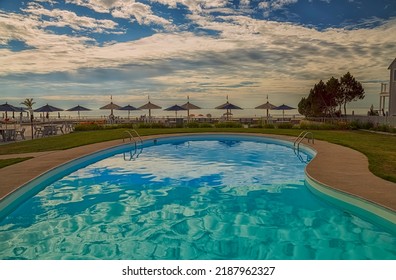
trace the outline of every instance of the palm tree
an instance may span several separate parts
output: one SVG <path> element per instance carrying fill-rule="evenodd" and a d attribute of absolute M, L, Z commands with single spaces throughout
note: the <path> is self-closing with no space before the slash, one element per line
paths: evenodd
<path fill-rule="evenodd" d="M 34 101 L 33 103 L 33 98 L 26 98 L 23 102 L 19 103 L 26 106 L 28 110 L 29 109 L 33 109 L 32 108 L 35 103 Z"/>
<path fill-rule="evenodd" d="M 26 106 L 30 113 L 31 115 L 32 113 L 32 108 L 33 106 L 36 102 L 33 101 L 33 98 L 26 98 L 23 102 L 19 103 Z"/>
<path fill-rule="evenodd" d="M 19 103 L 26 106 L 30 114 L 30 118 L 31 132 L 31 139 L 34 139 L 33 126 L 33 110 L 32 108 L 35 103 L 33 100 L 33 98 L 26 98 L 23 102 Z"/>

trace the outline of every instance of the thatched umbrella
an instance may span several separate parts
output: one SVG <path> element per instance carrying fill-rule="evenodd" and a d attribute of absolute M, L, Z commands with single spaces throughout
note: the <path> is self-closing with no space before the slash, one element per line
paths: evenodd
<path fill-rule="evenodd" d="M 138 108 L 139 109 L 149 110 L 149 119 L 151 122 L 151 110 L 155 109 L 159 109 L 163 108 L 150 102 L 150 99 L 148 98 L 149 99 L 148 103 L 147 103 L 143 105 Z"/>
<path fill-rule="evenodd" d="M 201 107 L 195 105 L 189 102 L 189 96 L 187 96 L 188 102 L 180 106 L 184 108 L 187 110 L 188 122 L 190 117 L 190 112 L 189 112 L 190 110 L 201 109 Z"/>
<path fill-rule="evenodd" d="M 111 112 L 110 116 L 112 117 L 114 116 L 113 114 L 113 110 L 115 109 L 119 109 L 122 107 L 118 105 L 117 105 L 112 102 L 112 95 L 111 97 L 111 102 L 108 104 L 100 108 L 101 109 L 107 110 L 111 110 Z"/>
<path fill-rule="evenodd" d="M 269 110 L 275 109 L 276 107 L 276 106 L 272 104 L 267 101 L 267 102 L 263 104 L 256 107 L 254 108 L 257 109 L 265 109 L 266 111 L 267 122 L 268 124 L 269 116 Z"/>

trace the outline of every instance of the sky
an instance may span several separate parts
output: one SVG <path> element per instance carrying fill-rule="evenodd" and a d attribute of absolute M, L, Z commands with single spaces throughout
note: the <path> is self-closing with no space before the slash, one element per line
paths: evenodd
<path fill-rule="evenodd" d="M 389 66 L 396 57 L 396 0 L 217 0 L 148 0 L 144 1 L 126 0 L 0 0 L 0 103 L 6 102 L 17 105 L 27 98 L 34 98 L 36 108 L 47 103 L 66 109 L 78 104 L 94 109 L 109 103 L 111 94 L 114 102 L 122 106 L 130 104 L 136 107 L 145 104 L 149 95 L 151 101 L 163 107 L 185 103 L 188 95 L 191 102 L 205 108 L 213 108 L 225 102 L 227 96 L 231 102 L 245 108 L 252 108 L 268 101 L 278 106 L 283 103 L 296 107 L 301 98 L 308 95 L 313 85 L 321 80 L 327 81 L 333 76 L 338 78 L 349 71 L 365 88 L 366 98 L 350 107 L 368 108 L 373 104 L 378 107 L 381 82 L 389 82 Z"/>

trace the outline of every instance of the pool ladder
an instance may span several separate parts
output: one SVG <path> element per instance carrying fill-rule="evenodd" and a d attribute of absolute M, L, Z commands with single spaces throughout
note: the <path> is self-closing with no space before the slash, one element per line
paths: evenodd
<path fill-rule="evenodd" d="M 305 162 L 306 163 L 310 161 L 311 159 L 308 155 L 306 160 L 304 160 L 300 154 L 300 149 L 299 151 L 300 144 L 306 137 L 308 140 L 308 142 L 309 144 L 311 139 L 313 145 L 314 143 L 314 137 L 312 132 L 308 131 L 302 131 L 299 135 L 295 140 L 293 144 L 294 146 L 294 152 L 297 156 L 301 162 Z"/>
<path fill-rule="evenodd" d="M 129 161 L 134 160 L 139 157 L 139 156 L 142 152 L 143 148 L 142 147 L 143 142 L 141 137 L 137 131 L 133 129 L 134 130 L 128 130 L 124 131 L 123 143 L 127 137 L 132 144 L 133 142 L 134 148 L 134 149 L 129 150 L 129 158 L 127 154 L 127 153 L 124 152 L 123 156 L 125 161 Z M 138 142 L 140 145 L 140 147 L 138 147 Z"/>

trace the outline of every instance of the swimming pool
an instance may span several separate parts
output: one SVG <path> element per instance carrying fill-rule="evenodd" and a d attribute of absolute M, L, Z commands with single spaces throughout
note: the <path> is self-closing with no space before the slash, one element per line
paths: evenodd
<path fill-rule="evenodd" d="M 306 149 L 298 159 L 289 143 L 261 137 L 222 135 L 198 135 L 181 137 L 169 137 L 147 141 L 136 151 L 128 145 L 111 149 L 62 167 L 57 176 L 46 176 L 30 190 L 38 194 L 28 199 L 0 222 L 0 259 L 396 259 L 396 236 L 376 225 L 333 206 L 316 196 L 306 187 L 304 170 L 306 163 L 299 160 L 311 158 L 314 154 Z"/>

